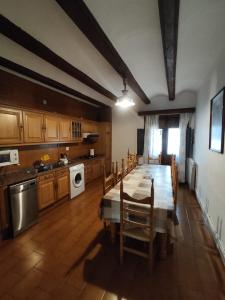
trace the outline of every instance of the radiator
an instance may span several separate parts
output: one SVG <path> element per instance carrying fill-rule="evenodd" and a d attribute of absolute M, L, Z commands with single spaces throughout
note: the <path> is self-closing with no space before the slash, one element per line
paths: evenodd
<path fill-rule="evenodd" d="M 196 171 L 196 164 L 193 159 L 189 158 L 187 160 L 187 175 L 188 183 L 190 190 L 195 190 Z"/>

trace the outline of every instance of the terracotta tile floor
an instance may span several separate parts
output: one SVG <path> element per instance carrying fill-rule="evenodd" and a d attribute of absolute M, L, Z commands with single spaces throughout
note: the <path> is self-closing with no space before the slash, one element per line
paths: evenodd
<path fill-rule="evenodd" d="M 101 184 L 98 180 L 87 187 L 86 192 L 73 201 L 66 202 L 40 218 L 39 223 L 15 239 L 4 244 L 0 249 L 0 299 L 44 299 L 69 299 L 112 300 L 132 299 L 136 300 L 155 299 L 186 299 L 209 300 L 225 299 L 225 273 L 223 264 L 202 216 L 201 211 L 193 195 L 185 187 L 179 188 L 179 196 L 178 215 L 184 235 L 184 240 L 176 243 L 173 255 L 169 255 L 165 261 L 156 261 L 153 275 L 150 279 L 147 273 L 146 261 L 141 258 L 127 254 L 123 267 L 119 265 L 118 244 L 111 246 L 108 236 L 104 234 L 102 224 L 98 217 L 98 212 L 102 189 Z"/>

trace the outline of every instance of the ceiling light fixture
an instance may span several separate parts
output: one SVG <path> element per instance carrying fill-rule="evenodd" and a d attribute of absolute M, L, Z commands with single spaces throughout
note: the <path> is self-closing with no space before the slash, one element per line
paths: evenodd
<path fill-rule="evenodd" d="M 122 91 L 122 96 L 120 96 L 117 100 L 115 104 L 117 106 L 119 106 L 123 108 L 127 108 L 135 105 L 134 101 L 133 100 L 128 94 L 128 90 L 126 88 L 126 83 L 127 85 L 126 78 L 123 78 L 123 82 L 124 88 Z"/>

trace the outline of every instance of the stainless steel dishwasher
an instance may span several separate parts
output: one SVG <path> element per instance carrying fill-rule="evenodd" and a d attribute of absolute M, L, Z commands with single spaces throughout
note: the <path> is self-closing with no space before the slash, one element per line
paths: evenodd
<path fill-rule="evenodd" d="M 13 236 L 15 236 L 37 222 L 38 216 L 37 193 L 37 186 L 36 179 L 32 179 L 18 184 L 13 185 L 9 187 L 10 198 L 11 218 Z"/>

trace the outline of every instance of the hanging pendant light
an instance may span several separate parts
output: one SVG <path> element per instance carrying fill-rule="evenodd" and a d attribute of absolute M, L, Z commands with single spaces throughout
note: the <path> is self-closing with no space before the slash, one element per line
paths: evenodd
<path fill-rule="evenodd" d="M 118 106 L 122 107 L 123 108 L 127 108 L 135 105 L 135 104 L 132 98 L 129 96 L 128 91 L 126 88 L 126 80 L 127 79 L 123 78 L 123 82 L 124 88 L 122 91 L 122 96 L 118 98 L 115 105 Z"/>

